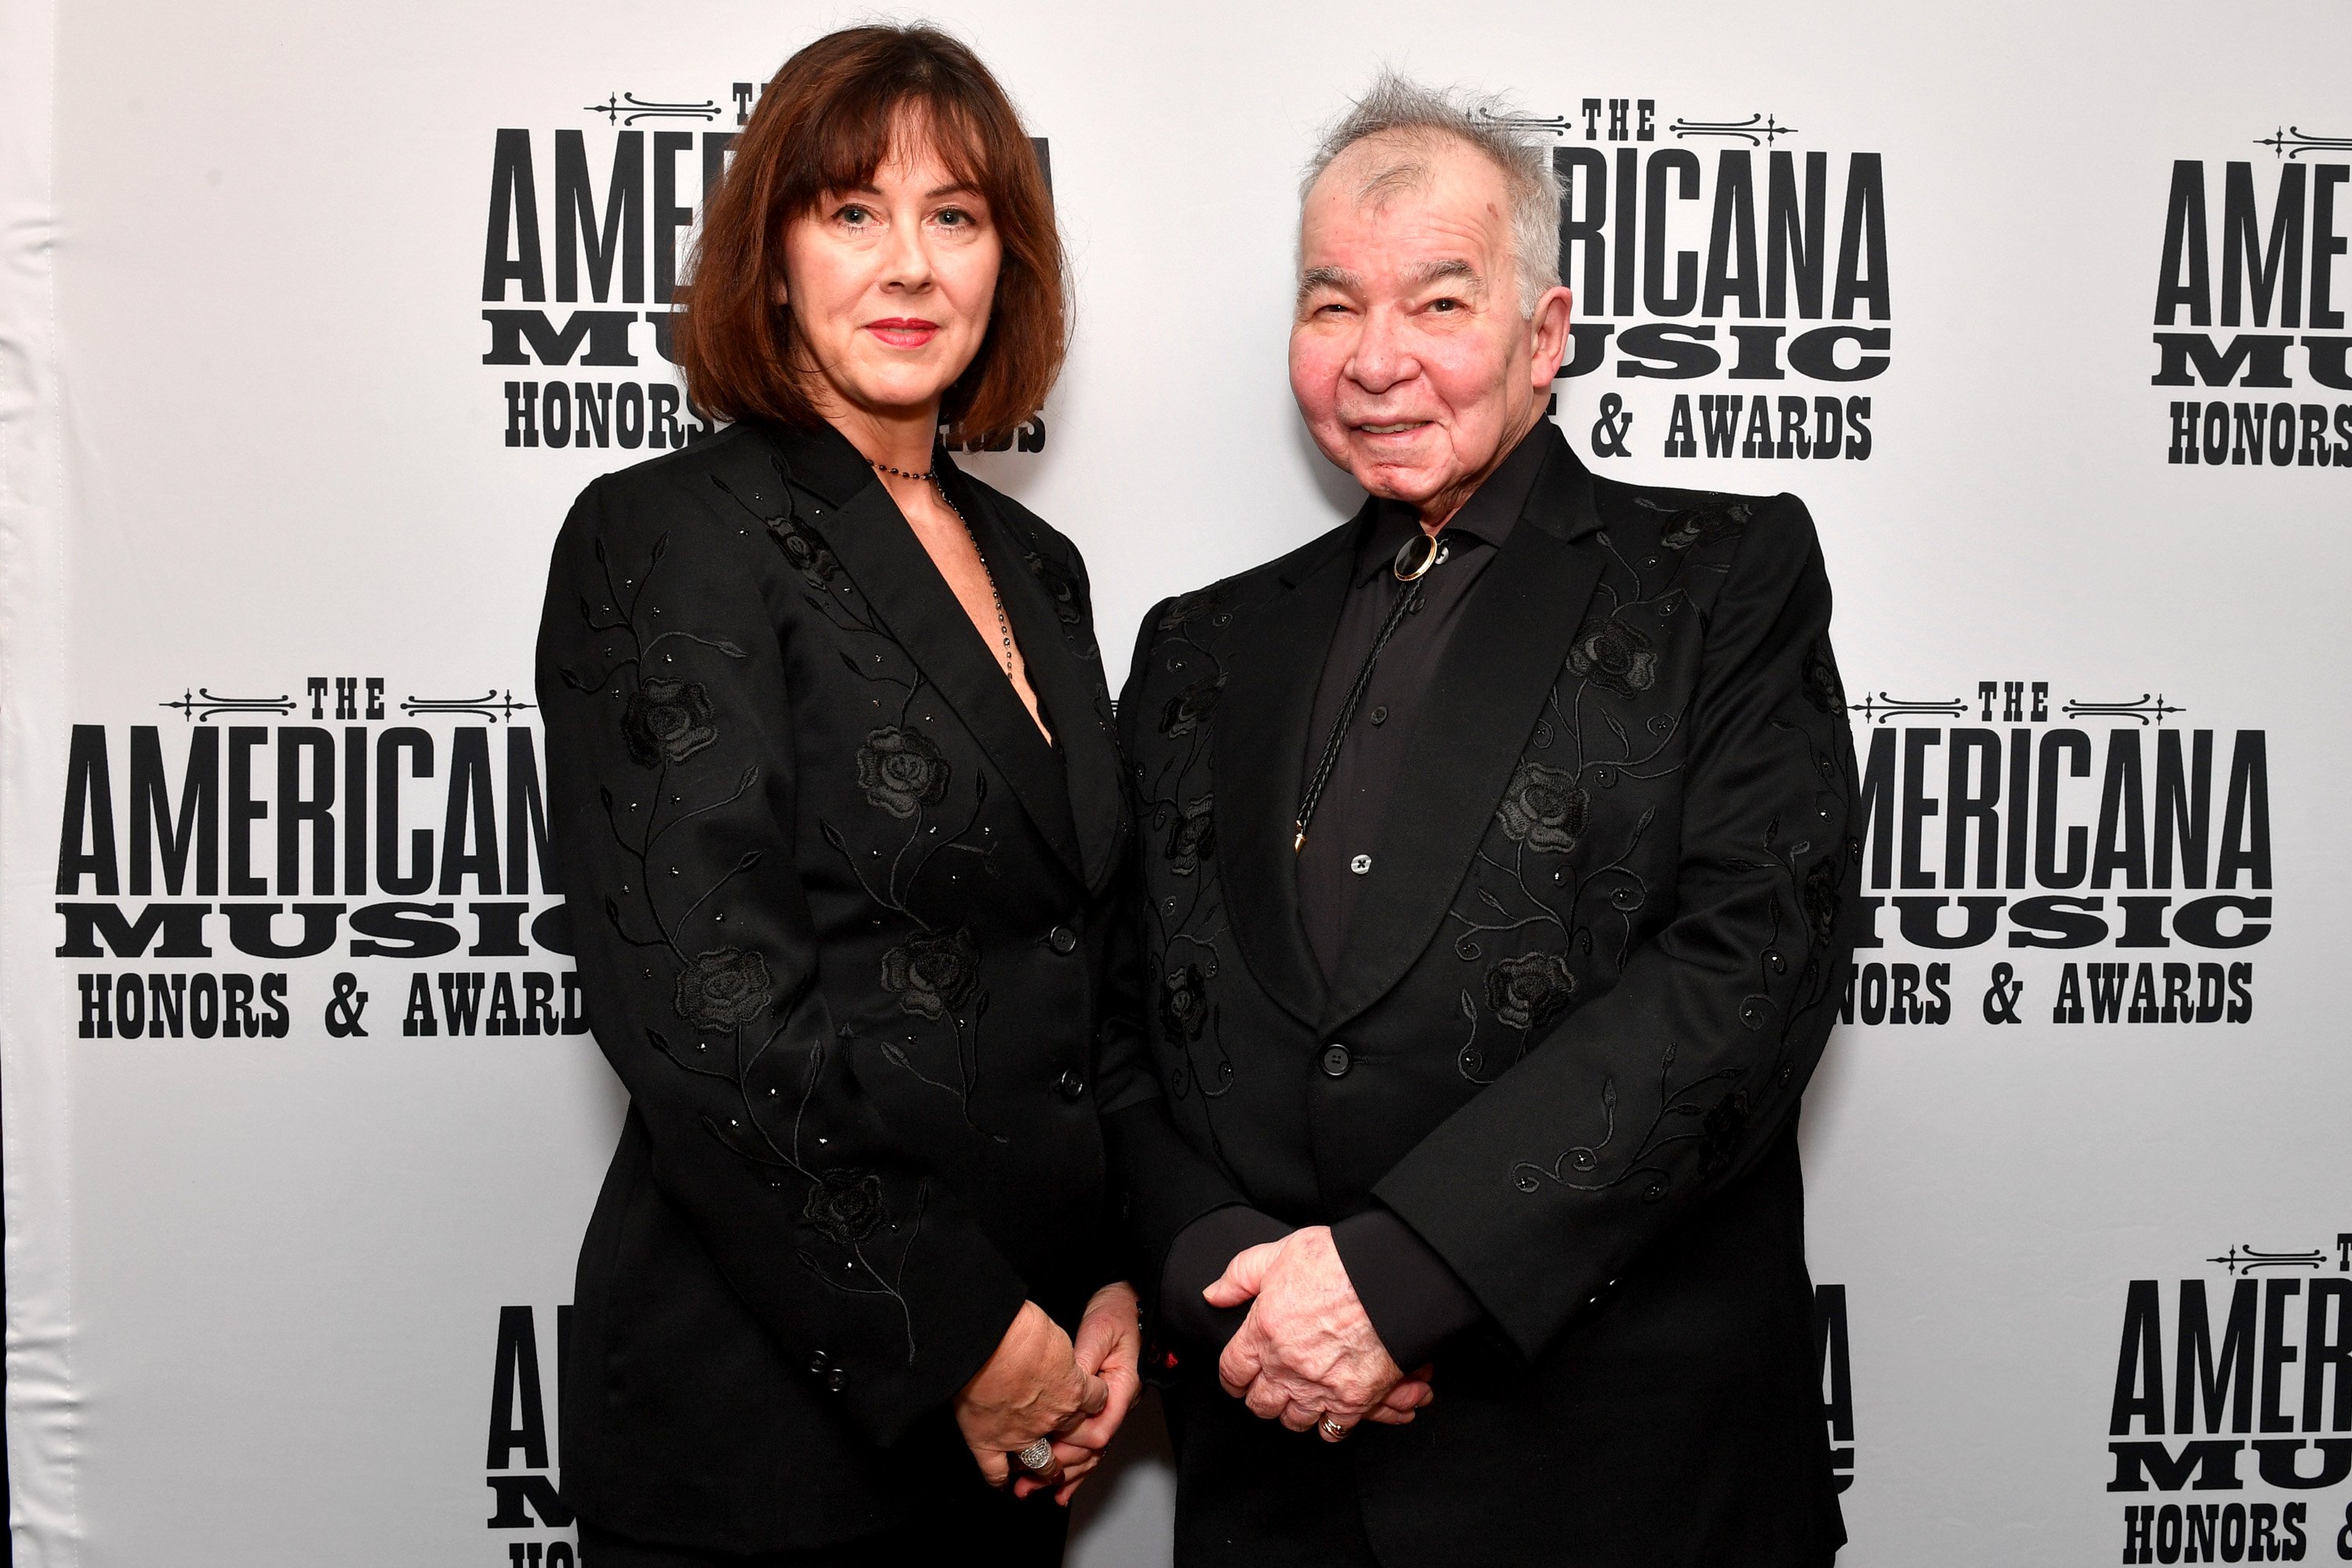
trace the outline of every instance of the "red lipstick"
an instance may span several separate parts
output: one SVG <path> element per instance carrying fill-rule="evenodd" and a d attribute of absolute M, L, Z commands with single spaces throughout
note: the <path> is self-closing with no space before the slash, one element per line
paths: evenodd
<path fill-rule="evenodd" d="M 919 318 L 887 318 L 867 322 L 866 329 L 891 347 L 918 348 L 927 344 L 939 330 L 938 322 Z"/>

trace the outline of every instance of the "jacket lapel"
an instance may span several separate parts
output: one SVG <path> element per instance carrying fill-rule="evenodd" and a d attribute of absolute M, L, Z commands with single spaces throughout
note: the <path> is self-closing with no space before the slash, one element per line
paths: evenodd
<path fill-rule="evenodd" d="M 1317 1024 L 1324 1034 L 1339 1028 L 1387 994 L 1435 939 L 1573 641 L 1602 569 L 1599 552 L 1574 542 L 1598 527 L 1591 477 L 1554 429 L 1549 452 L 1501 552 L 1482 576 L 1433 680 L 1379 835 L 1328 1002 Z"/>
<path fill-rule="evenodd" d="M 948 465 L 948 481 L 957 505 L 972 524 L 1024 659 L 1030 680 L 1055 737 L 1068 816 L 1073 822 L 1084 881 L 1090 890 L 1101 890 L 1117 868 L 1125 816 L 1119 753 L 1108 717 L 1108 693 L 1099 690 L 1102 665 L 1076 584 L 1061 580 L 1056 564 L 1044 559 L 1033 542 L 941 455 L 934 460 Z"/>
<path fill-rule="evenodd" d="M 844 437 L 828 427 L 812 431 L 771 429 L 768 433 L 787 463 L 794 482 L 832 501 L 832 506 L 803 508 L 797 525 L 819 532 L 883 624 L 956 714 L 1008 784 L 1034 825 L 1073 876 L 1084 880 L 1084 866 L 1059 759 L 1035 725 L 1002 668 L 887 492 Z M 990 560 L 1003 591 L 1013 587 L 998 561 Z M 1063 723 L 1063 714 L 1049 710 L 1049 722 Z M 1082 710 L 1068 721 L 1091 721 Z M 1059 660 L 1056 637 L 1048 660 Z"/>
<path fill-rule="evenodd" d="M 1353 521 L 1298 552 L 1295 565 L 1278 574 L 1281 588 L 1236 627 L 1221 660 L 1229 679 L 1213 724 L 1213 812 L 1226 912 L 1249 967 L 1265 991 L 1303 1023 L 1312 1027 L 1325 1003 L 1325 983 L 1300 921 L 1295 860 L 1295 823 L 1316 690 L 1344 604 L 1356 541 L 1371 515 L 1369 502 Z"/>

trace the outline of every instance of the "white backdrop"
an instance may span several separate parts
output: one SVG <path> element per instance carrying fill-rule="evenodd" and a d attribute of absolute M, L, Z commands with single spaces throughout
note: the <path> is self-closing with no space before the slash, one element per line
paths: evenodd
<path fill-rule="evenodd" d="M 2352 1558 L 2345 1285 L 2352 1274 L 2352 1079 L 2332 997 L 2347 945 L 2341 585 L 2352 563 L 2352 389 L 2346 375 L 2352 16 L 2337 2 L 1948 6 L 1354 3 L 1085 7 L 974 0 L 932 13 L 981 48 L 1045 139 L 1076 279 L 1077 340 L 1037 449 L 973 459 L 1086 549 L 1108 647 L 1123 648 L 1148 604 L 1290 548 L 1353 506 L 1301 433 L 1284 379 L 1296 174 L 1314 132 L 1378 66 L 1508 92 L 1578 176 L 1570 208 L 1612 248 L 1568 256 L 1594 369 L 1559 383 L 1559 420 L 1596 470 L 1647 482 L 1804 495 L 1828 550 L 1858 746 L 1885 759 L 1881 940 L 1807 1106 L 1814 1275 L 1844 1292 L 1823 1357 L 1856 1564 Z M 562 959 L 512 775 L 548 543 L 590 477 L 635 459 L 630 416 L 675 379 L 655 347 L 660 258 L 741 100 L 793 47 L 866 12 L 835 4 L 297 5 L 279 0 L 0 0 L 0 1107 L 5 1105 L 9 1450 L 18 1561 L 49 1564 L 568 1563 L 530 1428 L 553 1419 L 558 1312 L 621 1102 L 587 1036 L 562 1031 Z M 1088 1507 L 1077 1563 L 1164 1563 L 1170 1479 L 1147 1432 Z M 483 282 L 502 131 L 529 146 L 543 288 Z M 645 161 L 605 299 L 585 262 L 563 289 L 562 164 L 575 144 L 598 220 Z M 1958 753 L 1997 786 L 1994 863 L 1944 852 Z M 217 771 L 180 885 L 144 815 Z M 2206 1352 L 2238 1355 L 2182 1420 L 2182 1302 L 2210 1304 Z M 299 813 L 296 867 L 278 866 L 280 824 L 334 784 L 326 880 Z M 1821 198 L 1817 299 L 1773 236 Z M 542 1373 L 499 1350 L 527 1320 Z"/>

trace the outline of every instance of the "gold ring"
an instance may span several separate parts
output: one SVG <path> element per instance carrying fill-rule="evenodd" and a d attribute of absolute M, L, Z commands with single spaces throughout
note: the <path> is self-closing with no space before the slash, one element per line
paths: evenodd
<path fill-rule="evenodd" d="M 1322 1415 L 1320 1422 L 1321 1430 L 1327 1437 L 1335 1441 L 1344 1437 L 1349 1429 L 1342 1426 L 1328 1414 Z"/>

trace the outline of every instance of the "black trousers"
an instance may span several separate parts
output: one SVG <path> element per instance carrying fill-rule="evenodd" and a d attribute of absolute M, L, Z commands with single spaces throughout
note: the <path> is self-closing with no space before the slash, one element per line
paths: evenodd
<path fill-rule="evenodd" d="M 1180 1471 L 1174 1559 L 1176 1568 L 1384 1568 L 1367 1535 L 1354 1468 L 1343 1444 L 1328 1444 L 1314 1434 L 1293 1434 L 1277 1422 L 1233 1414 L 1238 1404 L 1203 1376 L 1162 1393 Z M 1206 1525 L 1201 1510 L 1188 1507 L 1188 1486 L 1229 1487 L 1229 1499 L 1244 1502 L 1240 1513 L 1220 1510 L 1223 1530 Z M 1283 1477 L 1280 1487 L 1250 1484 L 1270 1474 Z"/>
<path fill-rule="evenodd" d="M 1020 1500 L 985 1490 L 982 1496 L 947 1499 L 921 1522 L 902 1529 L 831 1545 L 751 1554 L 736 1554 L 639 1542 L 603 1531 L 583 1519 L 577 1523 L 582 1568 L 1057 1568 L 1063 1560 L 1069 1513 L 1044 1495 Z"/>

